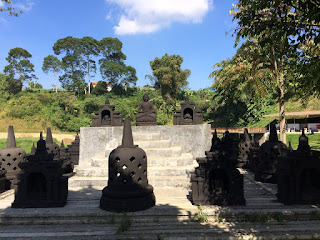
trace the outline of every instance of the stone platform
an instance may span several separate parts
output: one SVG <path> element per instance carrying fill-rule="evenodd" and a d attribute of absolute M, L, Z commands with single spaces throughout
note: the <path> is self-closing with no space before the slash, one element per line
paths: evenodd
<path fill-rule="evenodd" d="M 275 196 L 276 186 L 271 184 L 265 184 L 254 181 L 253 174 L 241 170 L 244 176 L 245 197 L 247 201 L 247 206 L 231 207 L 205 206 L 198 207 L 191 204 L 188 198 L 190 194 L 188 190 L 180 188 L 155 188 L 156 206 L 147 210 L 125 214 L 108 212 L 99 209 L 99 202 L 101 195 L 101 188 L 95 187 L 70 188 L 67 204 L 64 208 L 22 209 L 10 209 L 14 196 L 11 190 L 0 195 L 0 240 L 27 239 L 78 239 L 198 239 L 319 239 L 320 233 L 320 210 L 318 205 L 301 205 L 285 206 L 277 201 Z M 194 217 L 207 215 L 207 221 L 202 223 L 196 222 Z"/>
<path fill-rule="evenodd" d="M 195 158 L 203 155 L 210 148 L 211 142 L 211 127 L 207 124 L 202 125 L 176 126 L 132 126 L 134 144 L 144 149 L 147 155 L 148 165 L 148 181 L 154 188 L 163 187 L 180 187 L 190 189 L 190 172 L 194 171 L 197 164 Z M 80 128 L 80 149 L 79 166 L 75 167 L 76 176 L 69 180 L 69 187 L 107 186 L 108 176 L 108 156 L 112 150 L 121 144 L 123 127 L 97 127 L 93 128 Z"/>

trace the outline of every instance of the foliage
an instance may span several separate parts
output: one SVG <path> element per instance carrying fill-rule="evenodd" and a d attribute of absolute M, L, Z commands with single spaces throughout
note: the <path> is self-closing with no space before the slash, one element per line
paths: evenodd
<path fill-rule="evenodd" d="M 125 213 L 123 213 L 121 217 L 120 225 L 119 226 L 116 232 L 116 234 L 120 234 L 124 232 L 129 230 L 131 226 L 132 222 L 131 218 Z"/>
<path fill-rule="evenodd" d="M 136 70 L 130 66 L 126 66 L 124 62 L 126 60 L 126 56 L 122 51 L 122 42 L 116 38 L 107 37 L 109 38 L 103 38 L 99 43 L 102 57 L 99 61 L 100 67 L 100 72 L 103 79 L 108 80 L 112 86 L 120 83 L 124 85 L 128 85 L 131 84 L 135 85 L 137 80 L 136 74 Z"/>
<path fill-rule="evenodd" d="M 34 70 L 34 66 L 29 60 L 32 56 L 28 51 L 22 48 L 17 47 L 10 50 L 6 59 L 9 63 L 9 65 L 4 66 L 4 73 L 12 78 L 18 77 L 19 82 L 23 82 L 27 80 L 31 83 L 31 80 L 36 78 L 37 77 L 33 74 Z"/>
<path fill-rule="evenodd" d="M 156 58 L 152 61 L 150 61 L 150 65 L 152 69 L 152 73 L 155 78 L 154 87 L 160 90 L 162 96 L 165 101 L 172 101 L 175 106 L 176 98 L 178 93 L 182 88 L 187 86 L 188 84 L 187 78 L 189 77 L 191 73 L 189 69 L 182 70 L 181 65 L 183 61 L 182 57 L 178 55 L 170 55 L 166 54 L 161 58 Z"/>
<path fill-rule="evenodd" d="M 10 0 L 2 0 L 0 1 L 4 4 L 8 4 L 7 5 L 6 7 L 0 7 L 0 12 L 5 12 L 6 10 L 9 14 L 9 16 L 16 16 L 16 17 L 20 15 L 20 14 L 24 12 L 21 10 L 20 9 L 17 13 L 16 10 L 13 6 L 12 8 L 10 4 L 13 4 L 14 2 Z"/>
<path fill-rule="evenodd" d="M 22 90 L 22 82 L 18 80 L 12 78 L 12 77 L 4 75 L 5 74 L 0 74 L 0 94 L 4 99 L 8 99 L 14 95 L 18 93 Z"/>
<path fill-rule="evenodd" d="M 61 66 L 62 64 L 58 58 L 52 55 L 48 55 L 48 56 L 44 58 L 43 63 L 42 70 L 47 74 L 51 71 L 54 75 L 54 88 L 57 93 L 56 73 L 57 73 L 61 71 Z"/>

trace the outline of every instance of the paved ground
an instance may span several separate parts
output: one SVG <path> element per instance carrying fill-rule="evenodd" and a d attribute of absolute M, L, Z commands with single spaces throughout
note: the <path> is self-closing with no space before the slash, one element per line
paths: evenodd
<path fill-rule="evenodd" d="M 0 196 L 0 239 L 123 239 L 281 239 L 320 239 L 320 210 L 318 205 L 311 205 L 283 206 L 275 198 L 276 186 L 271 184 L 262 184 L 254 181 L 252 174 L 244 171 L 245 179 L 245 197 L 247 201 L 247 206 L 231 207 L 205 206 L 200 208 L 192 205 L 188 198 L 189 194 L 188 190 L 175 188 L 155 189 L 156 206 L 144 211 L 125 214 L 116 214 L 99 209 L 99 200 L 101 196 L 101 189 L 93 188 L 75 188 L 69 189 L 68 203 L 64 208 L 27 209 L 11 209 L 10 205 L 14 198 L 13 191 L 6 192 Z M 194 220 L 196 215 L 204 217 L 207 221 L 200 223 Z"/>

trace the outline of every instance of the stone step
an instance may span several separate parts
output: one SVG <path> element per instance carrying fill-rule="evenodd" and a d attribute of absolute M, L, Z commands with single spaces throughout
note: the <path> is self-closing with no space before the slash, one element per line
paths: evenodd
<path fill-rule="evenodd" d="M 162 149 L 156 148 L 152 148 L 144 149 L 146 153 L 148 158 L 153 158 L 158 157 L 156 158 L 160 159 L 164 157 L 172 157 L 181 156 L 182 152 L 182 150 L 181 146 L 173 146 L 175 147 L 165 148 L 160 148 Z"/>
<path fill-rule="evenodd" d="M 151 178 L 148 178 L 149 184 L 150 184 L 155 188 L 177 187 L 180 187 L 186 189 L 190 189 L 191 185 L 190 180 L 191 179 L 186 176 L 155 176 Z M 74 187 L 102 187 L 107 186 L 108 181 L 108 177 L 89 177 L 73 176 L 73 177 L 69 179 L 68 186 L 73 188 Z"/>
<path fill-rule="evenodd" d="M 133 131 L 133 136 L 134 144 L 136 141 L 140 141 L 155 140 L 161 140 L 161 133 L 159 132 L 137 132 Z"/>
<path fill-rule="evenodd" d="M 159 166 L 159 167 L 180 166 L 192 165 L 195 161 L 190 153 L 183 153 L 179 156 L 173 157 L 164 157 L 160 158 L 157 156 L 153 156 L 149 157 L 149 155 L 147 155 L 148 159 L 148 167 Z M 92 158 L 91 163 L 92 167 L 108 167 L 108 157 L 102 157 L 98 158 Z"/>
<path fill-rule="evenodd" d="M 149 178 L 155 176 L 169 176 L 167 177 L 176 176 L 189 176 L 190 172 L 194 171 L 195 167 L 194 165 L 187 165 L 189 166 L 162 167 L 157 167 L 159 166 L 153 167 L 148 167 L 148 176 Z M 103 177 L 108 176 L 108 167 L 97 167 L 85 168 L 79 167 L 75 169 L 75 171 L 77 176 L 86 177 L 94 176 L 97 177 Z"/>
<path fill-rule="evenodd" d="M 143 141 L 139 140 L 141 141 L 134 141 L 134 144 L 139 146 L 139 147 L 143 149 L 156 148 L 170 148 L 171 146 L 171 140 L 151 140 Z"/>

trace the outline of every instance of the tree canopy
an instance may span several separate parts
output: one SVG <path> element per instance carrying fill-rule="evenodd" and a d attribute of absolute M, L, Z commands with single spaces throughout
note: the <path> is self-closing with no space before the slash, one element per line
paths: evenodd
<path fill-rule="evenodd" d="M 57 73 L 61 71 L 61 63 L 59 59 L 55 56 L 51 55 L 48 55 L 48 56 L 44 58 L 42 69 L 44 73 L 45 72 L 47 75 L 49 72 L 53 72 L 54 78 L 54 88 L 57 93 L 56 73 Z"/>
<path fill-rule="evenodd" d="M 186 87 L 188 84 L 187 78 L 190 76 L 191 72 L 188 68 L 184 70 L 180 68 L 183 61 L 182 57 L 178 55 L 170 55 L 166 54 L 161 58 L 156 58 L 152 61 L 150 61 L 150 65 L 152 69 L 152 73 L 154 77 L 155 82 L 154 83 L 155 88 L 160 89 L 162 97 L 166 100 L 172 101 L 175 103 L 178 92 L 184 87 Z"/>
<path fill-rule="evenodd" d="M 24 12 L 22 10 L 18 10 L 18 13 L 16 10 L 12 5 L 14 2 L 10 0 L 1 0 L 1 1 L 4 5 L 4 7 L 0 7 L 0 12 L 9 12 L 7 13 L 11 16 L 17 16 L 15 17 L 20 16 L 18 15 Z"/>

